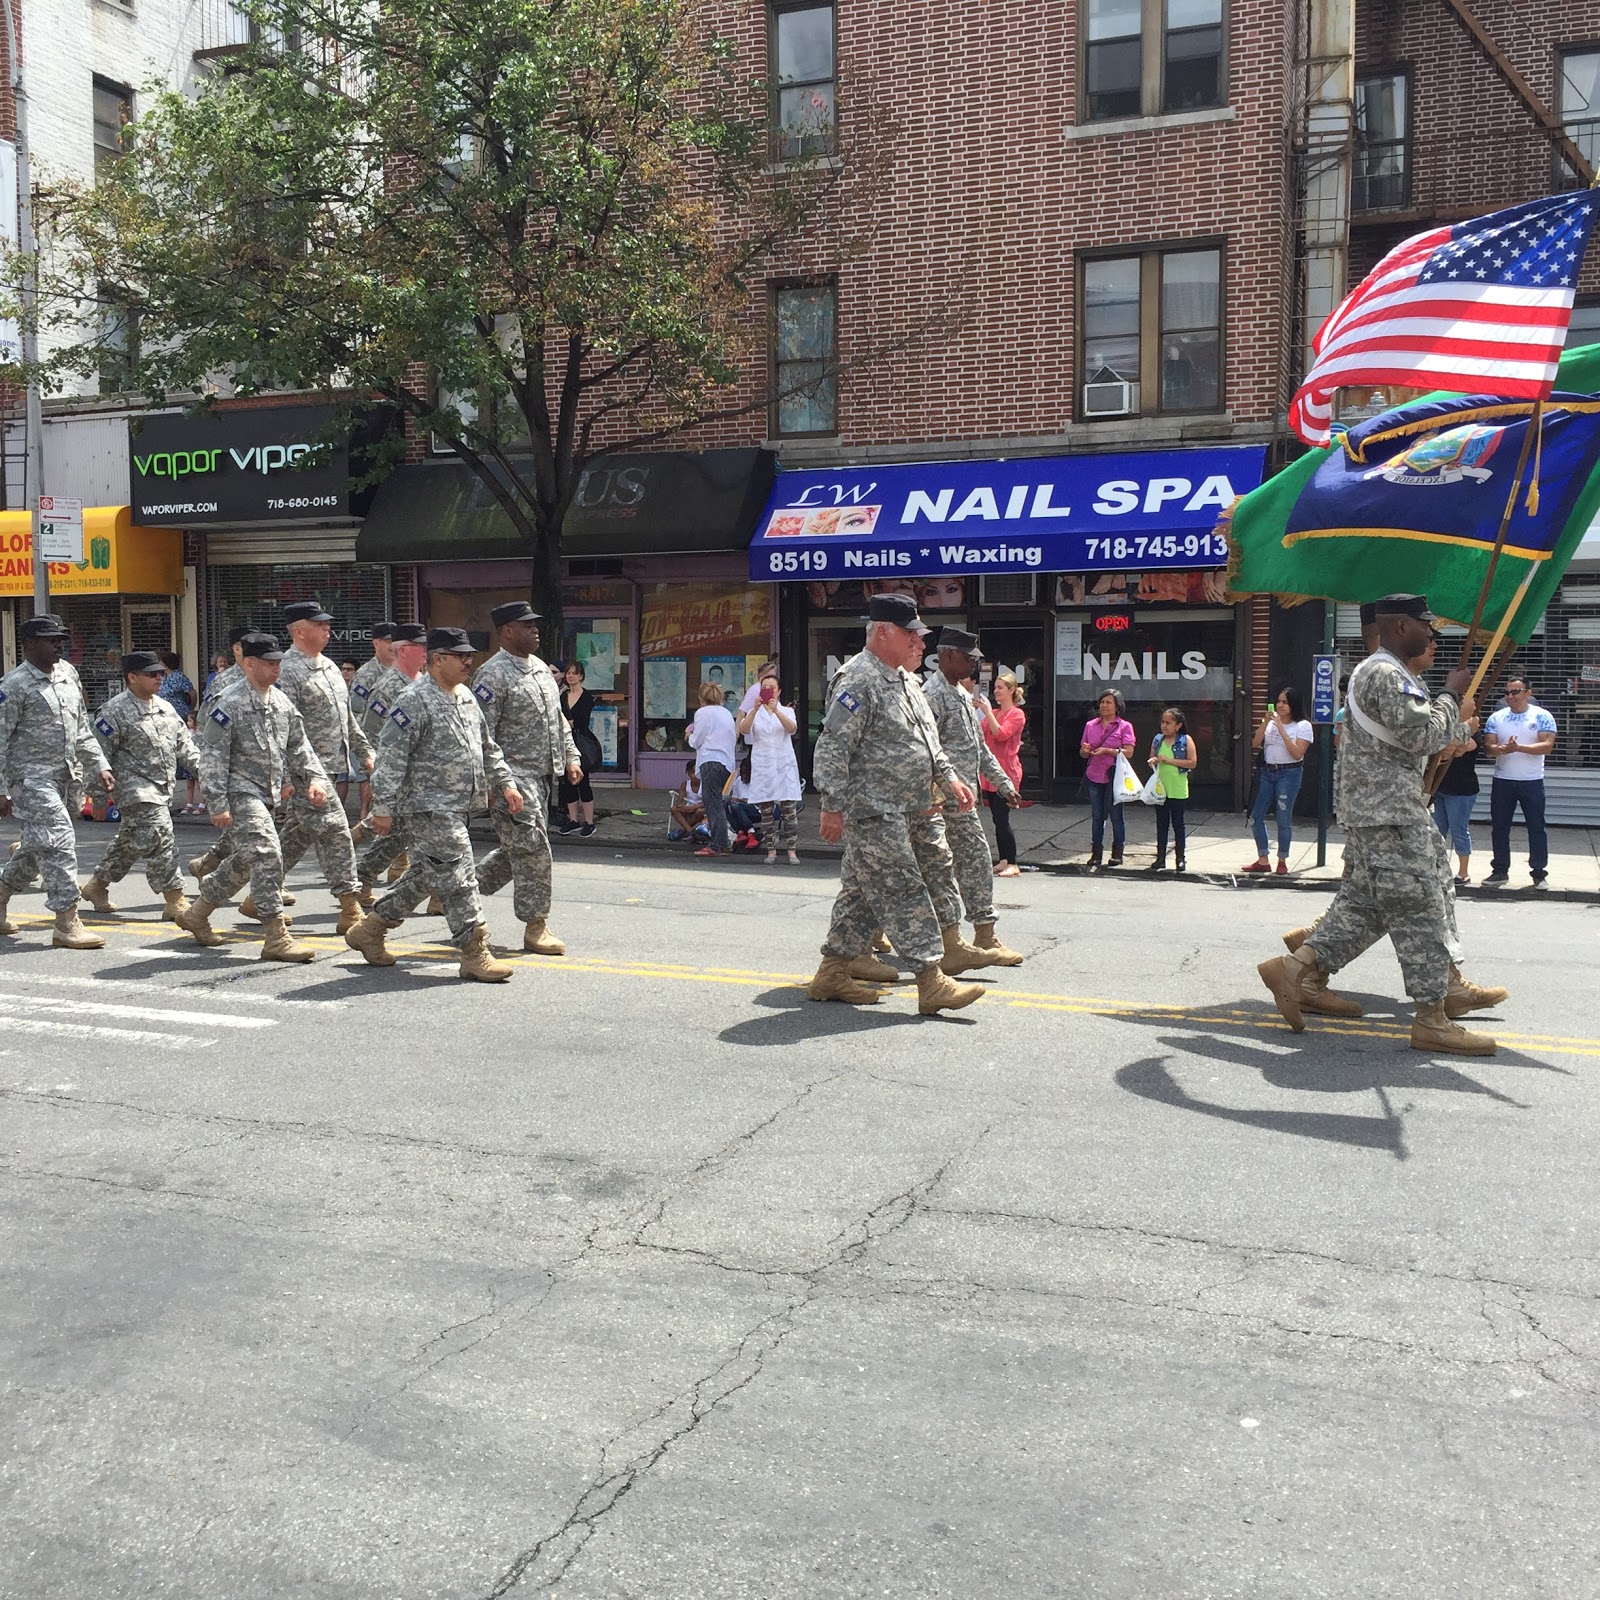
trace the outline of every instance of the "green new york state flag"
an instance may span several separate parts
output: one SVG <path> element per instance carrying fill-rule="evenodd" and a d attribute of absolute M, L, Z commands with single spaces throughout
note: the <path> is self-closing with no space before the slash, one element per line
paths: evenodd
<path fill-rule="evenodd" d="M 1412 495 L 1433 495 L 1430 487 L 1400 488 L 1391 495 L 1395 514 L 1310 536 L 1290 531 L 1297 503 L 1324 463 L 1341 445 L 1309 452 L 1237 502 L 1218 526 L 1231 543 L 1227 586 L 1234 595 L 1273 593 L 1288 603 L 1310 598 L 1363 603 L 1390 593 L 1424 593 L 1439 616 L 1462 624 L 1471 620 L 1493 548 L 1479 538 L 1431 537 L 1403 526 Z M 1600 472 L 1589 473 L 1574 497 L 1551 493 L 1558 486 L 1541 477 L 1543 512 L 1564 517 L 1559 530 L 1549 529 L 1537 542 L 1548 555 L 1539 561 L 1527 594 L 1517 604 L 1506 638 L 1517 644 L 1525 643 L 1554 594 L 1577 547 L 1600 511 Z M 1529 527 L 1526 472 L 1513 522 L 1484 611 L 1483 628 L 1494 631 L 1528 573 L 1530 560 L 1515 553 L 1525 543 L 1518 531 Z M 1560 362 L 1554 389 L 1568 395 L 1600 396 L 1600 344 L 1569 351 Z M 1506 471 L 1483 475 L 1481 513 L 1493 512 L 1489 540 L 1498 526 L 1516 457 L 1512 452 Z M 1433 393 L 1411 404 L 1419 406 L 1450 397 Z M 1530 402 L 1517 402 L 1517 411 L 1531 410 Z"/>

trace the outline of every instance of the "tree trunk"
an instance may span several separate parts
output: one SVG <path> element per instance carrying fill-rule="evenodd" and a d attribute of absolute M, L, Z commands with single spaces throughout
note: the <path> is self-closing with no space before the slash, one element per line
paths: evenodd
<path fill-rule="evenodd" d="M 559 533 L 546 533 L 540 543 L 533 565 L 531 603 L 542 619 L 540 629 L 544 655 L 551 660 L 563 659 L 565 653 L 560 544 Z"/>

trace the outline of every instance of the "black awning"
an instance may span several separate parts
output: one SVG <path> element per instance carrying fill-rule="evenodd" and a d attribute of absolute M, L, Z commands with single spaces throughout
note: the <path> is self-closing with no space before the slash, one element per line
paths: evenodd
<path fill-rule="evenodd" d="M 747 548 L 775 476 L 775 458 L 770 451 L 753 448 L 611 456 L 596 461 L 585 471 L 564 524 L 563 555 L 582 559 L 669 554 L 744 552 Z M 400 466 L 380 486 L 357 538 L 357 561 L 402 564 L 436 561 L 519 559 L 531 554 L 489 488 L 463 462 L 454 460 Z"/>

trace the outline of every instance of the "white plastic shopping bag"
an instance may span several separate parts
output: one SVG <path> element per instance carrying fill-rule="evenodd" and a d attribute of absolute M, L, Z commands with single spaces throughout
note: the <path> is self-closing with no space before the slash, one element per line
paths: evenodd
<path fill-rule="evenodd" d="M 1167 798 L 1162 782 L 1162 773 L 1159 764 L 1153 771 L 1140 790 L 1139 799 L 1147 805 L 1161 805 Z"/>
<path fill-rule="evenodd" d="M 1114 801 L 1118 804 L 1141 799 L 1142 793 L 1142 786 L 1124 750 L 1117 753 L 1115 769 L 1112 778 L 1112 793 Z"/>

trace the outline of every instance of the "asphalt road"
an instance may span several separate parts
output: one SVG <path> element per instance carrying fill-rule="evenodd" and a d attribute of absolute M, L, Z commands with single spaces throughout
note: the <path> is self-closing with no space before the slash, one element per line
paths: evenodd
<path fill-rule="evenodd" d="M 1001 932 L 1032 958 L 968 1013 L 922 1020 L 904 995 L 870 1012 L 804 1000 L 833 889 L 825 869 L 586 856 L 559 864 L 556 927 L 573 949 L 567 960 L 526 959 L 505 988 L 464 985 L 421 921 L 413 958 L 379 972 L 333 941 L 308 969 L 258 964 L 251 942 L 205 952 L 160 926 L 141 882 L 103 953 L 50 951 L 38 900 L 12 903 L 30 924 L 0 952 L 0 1596 L 424 1600 L 548 1594 L 585 1600 L 894 1596 L 1248 1597 L 1593 1596 L 1600 1591 L 1600 1282 L 1595 908 L 1523 902 L 1462 907 L 1472 975 L 1511 986 L 1496 1059 L 1454 1063 L 1409 1051 L 1396 963 L 1383 946 L 1346 975 L 1369 1017 L 1287 1034 L 1252 969 L 1318 897 L 1150 880 L 1027 877 L 1004 884 Z M 311 889 L 296 931 L 332 931 L 332 903 Z M 497 940 L 515 929 L 505 894 L 491 908 Z"/>

